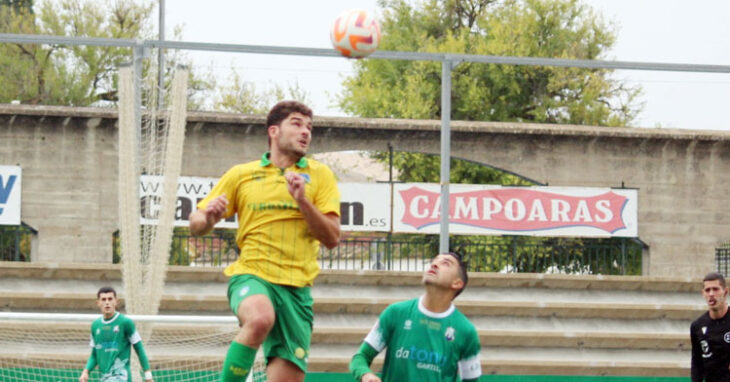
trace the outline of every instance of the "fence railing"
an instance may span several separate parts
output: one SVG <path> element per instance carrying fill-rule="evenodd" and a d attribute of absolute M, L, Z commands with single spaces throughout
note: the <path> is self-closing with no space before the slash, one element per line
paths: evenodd
<path fill-rule="evenodd" d="M 519 272 L 620 275 L 640 275 L 643 246 L 637 241 L 622 238 L 606 239 L 552 239 L 528 237 L 471 237 L 455 236 L 450 239 L 452 248 L 465 254 L 471 271 L 515 273 Z M 322 269 L 349 270 L 373 270 L 420 271 L 424 269 L 432 256 L 438 252 L 439 244 L 437 236 L 414 236 L 406 238 L 380 237 L 343 239 L 338 246 L 332 249 L 321 248 L 318 260 Z M 174 233 L 170 256 L 170 265 L 209 266 L 227 266 L 238 259 L 238 249 L 235 239 L 235 232 L 231 230 L 218 230 L 206 236 L 198 237 L 178 232 Z M 118 238 L 115 234 L 114 245 L 114 262 L 119 262 Z"/>
<path fill-rule="evenodd" d="M 0 261 L 22 261 L 29 262 L 31 259 L 31 252 L 33 236 L 37 234 L 37 231 L 23 223 L 20 225 L 14 226 L 4 225 L 0 225 Z"/>
<path fill-rule="evenodd" d="M 715 257 L 716 267 L 717 271 L 726 277 L 728 277 L 728 272 L 730 269 L 730 241 L 717 248 L 716 249 Z"/>
<path fill-rule="evenodd" d="M 518 237 L 488 237 L 479 240 L 465 239 L 457 236 L 450 239 L 451 247 L 465 255 L 470 271 L 514 273 L 521 272 L 548 273 L 624 275 L 640 275 L 643 246 L 638 242 L 627 239 L 600 239 L 563 240 L 556 243 L 546 239 Z M 320 265 L 322 269 L 359 269 L 410 271 L 419 271 L 425 269 L 431 257 L 438 252 L 438 241 L 435 237 L 405 241 L 384 239 L 370 240 L 347 239 L 342 241 L 339 246 L 331 250 L 320 250 Z"/>

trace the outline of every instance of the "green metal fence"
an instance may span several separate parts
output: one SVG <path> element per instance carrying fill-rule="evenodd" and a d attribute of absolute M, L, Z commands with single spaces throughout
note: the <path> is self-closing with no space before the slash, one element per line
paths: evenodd
<path fill-rule="evenodd" d="M 24 261 L 29 262 L 31 259 L 31 245 L 33 236 L 37 234 L 37 231 L 22 222 L 19 226 L 10 226 L 0 225 L 0 261 Z"/>
<path fill-rule="evenodd" d="M 643 246 L 638 241 L 620 238 L 608 239 L 557 239 L 526 237 L 477 237 L 453 236 L 450 240 L 452 248 L 465 254 L 471 271 L 516 273 L 521 272 L 581 274 L 640 275 Z M 409 235 L 384 237 L 351 237 L 342 240 L 338 246 L 330 250 L 321 248 L 318 260 L 322 269 L 417 271 L 422 271 L 439 248 L 437 236 Z M 203 237 L 193 237 L 185 230 L 178 229 L 173 236 L 173 242 L 170 255 L 170 265 L 225 266 L 238 259 L 238 248 L 235 241 L 235 232 L 231 230 L 217 230 Z M 114 246 L 114 262 L 119 262 L 119 242 L 115 233 Z"/>
<path fill-rule="evenodd" d="M 730 269 L 730 241 L 717 248 L 716 249 L 715 259 L 716 263 L 716 267 L 717 271 L 727 277 L 729 275 L 728 272 Z"/>
<path fill-rule="evenodd" d="M 465 254 L 470 271 L 515 273 L 520 272 L 581 274 L 640 275 L 643 246 L 637 241 L 626 239 L 552 239 L 525 237 L 494 237 L 468 238 L 455 236 L 450 239 L 451 248 Z M 433 255 L 437 253 L 439 246 L 437 237 L 422 237 L 408 240 L 397 240 L 384 238 L 374 239 L 348 239 L 341 241 L 339 246 L 331 250 L 322 249 L 320 253 L 320 266 L 324 269 L 347 269 L 358 270 L 362 269 L 408 271 L 419 271 L 424 269 Z"/>

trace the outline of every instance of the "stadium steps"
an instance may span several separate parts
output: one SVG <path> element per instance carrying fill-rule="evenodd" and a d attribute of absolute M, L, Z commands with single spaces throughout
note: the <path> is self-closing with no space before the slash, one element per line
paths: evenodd
<path fill-rule="evenodd" d="M 689 323 L 704 311 L 697 280 L 675 278 L 484 273 L 470 275 L 469 288 L 455 301 L 460 310 L 468 315 L 479 331 L 482 344 L 482 362 L 484 374 L 598 375 L 674 377 L 689 376 Z M 346 372 L 349 359 L 379 314 L 389 303 L 422 295 L 421 274 L 413 272 L 357 271 L 325 271 L 318 278 L 312 292 L 315 299 L 315 321 L 309 370 L 323 372 Z M 36 312 L 99 313 L 94 303 L 96 289 L 104 285 L 115 286 L 123 299 L 120 268 L 116 265 L 0 263 L 0 309 L 5 311 Z M 226 279 L 217 268 L 169 267 L 160 314 L 230 315 L 226 299 Z M 88 339 L 88 324 L 68 324 L 76 327 L 68 329 Z M 214 347 L 224 352 L 230 339 L 226 333 Z M 201 325 L 188 331 L 204 333 L 216 329 Z M 82 341 L 77 356 L 84 360 L 88 353 Z M 167 329 L 156 329 L 156 334 L 163 338 Z M 382 354 L 375 363 L 382 362 Z"/>
<path fill-rule="evenodd" d="M 455 304 L 459 310 L 468 316 L 477 316 L 563 318 L 643 320 L 648 319 L 691 320 L 703 313 L 700 305 L 689 305 L 657 304 L 649 306 L 641 304 L 589 303 L 563 303 L 487 301 L 463 301 L 457 300 Z M 73 313 L 97 313 L 97 308 L 94 302 L 96 297 L 94 293 L 67 293 L 7 292 L 0 295 L 0 308 L 9 311 L 39 311 Z M 163 295 L 160 304 L 161 314 L 211 314 L 222 315 L 230 313 L 226 296 Z M 389 305 L 402 299 L 378 298 L 342 298 L 320 297 L 314 301 L 314 313 L 319 313 L 349 315 L 354 314 L 378 314 Z M 120 297 L 119 309 L 124 310 L 124 297 Z"/>

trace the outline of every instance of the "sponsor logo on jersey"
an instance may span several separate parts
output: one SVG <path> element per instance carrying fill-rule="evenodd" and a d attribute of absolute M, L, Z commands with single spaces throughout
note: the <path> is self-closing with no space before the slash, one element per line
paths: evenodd
<path fill-rule="evenodd" d="M 265 177 L 265 172 L 261 171 L 254 171 L 252 175 L 252 180 L 262 181 Z"/>
<path fill-rule="evenodd" d="M 445 332 L 445 337 L 447 341 L 453 341 L 455 337 L 455 329 L 452 327 L 448 327 Z"/>
<path fill-rule="evenodd" d="M 730 343 L 730 332 L 727 332 L 725 333 L 723 338 L 726 343 Z"/>
<path fill-rule="evenodd" d="M 299 175 L 300 175 L 305 179 L 305 183 L 310 183 L 311 181 L 310 175 L 305 173 L 299 173 Z"/>
<path fill-rule="evenodd" d="M 701 329 L 703 335 L 706 334 L 707 328 L 706 326 L 703 326 Z"/>
<path fill-rule="evenodd" d="M 243 296 L 247 294 L 249 291 L 249 286 L 245 286 L 240 290 L 239 295 L 239 296 Z"/>
<path fill-rule="evenodd" d="M 419 323 L 429 329 L 434 330 L 440 331 L 442 327 L 442 325 L 440 322 L 427 319 L 420 319 Z"/>
<path fill-rule="evenodd" d="M 409 319 L 405 321 L 404 326 L 404 330 L 410 330 L 412 326 L 412 321 Z"/>
<path fill-rule="evenodd" d="M 99 335 L 101 330 L 98 328 L 96 330 L 96 335 Z"/>
<path fill-rule="evenodd" d="M 114 334 L 115 333 L 118 333 L 119 331 L 120 330 L 118 325 L 115 325 L 113 329 Z"/>
<path fill-rule="evenodd" d="M 409 348 L 403 347 L 398 348 L 395 353 L 395 358 L 407 360 L 411 362 L 415 362 L 418 369 L 431 370 L 440 373 L 442 367 L 446 365 L 448 357 L 435 351 L 433 351 L 426 349 L 422 349 L 412 345 Z"/>
<path fill-rule="evenodd" d="M 711 354 L 713 353 L 709 352 L 709 345 L 707 341 L 705 340 L 701 340 L 700 343 L 703 354 L 703 358 L 709 358 L 713 355 Z"/>

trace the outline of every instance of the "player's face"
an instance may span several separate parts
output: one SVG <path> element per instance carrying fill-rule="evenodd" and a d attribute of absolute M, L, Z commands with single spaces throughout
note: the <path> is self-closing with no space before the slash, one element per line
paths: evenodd
<path fill-rule="evenodd" d="M 704 281 L 703 286 L 702 294 L 705 299 L 709 309 L 716 309 L 718 310 L 723 309 L 726 303 L 726 299 L 728 294 L 728 288 L 722 286 L 719 280 L 711 280 L 709 281 Z"/>
<path fill-rule="evenodd" d="M 105 318 L 110 318 L 115 313 L 117 305 L 117 299 L 113 292 L 106 293 L 101 293 L 97 300 L 97 305 L 100 309 L 102 314 Z"/>
<path fill-rule="evenodd" d="M 294 113 L 291 114 L 273 129 L 272 144 L 276 144 L 279 151 L 284 155 L 300 158 L 306 155 L 311 140 L 312 126 L 312 122 L 311 118 L 300 113 Z"/>
<path fill-rule="evenodd" d="M 460 290 L 463 283 L 459 275 L 459 265 L 457 260 L 452 256 L 448 254 L 440 254 L 433 258 L 430 265 L 425 271 L 423 277 L 423 284 L 439 286 L 448 289 Z"/>

